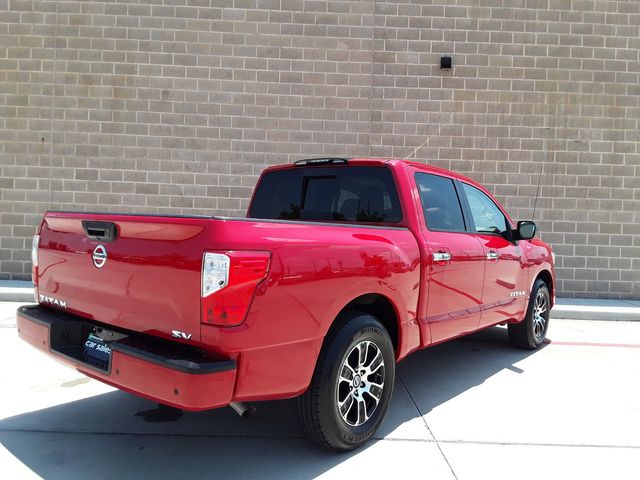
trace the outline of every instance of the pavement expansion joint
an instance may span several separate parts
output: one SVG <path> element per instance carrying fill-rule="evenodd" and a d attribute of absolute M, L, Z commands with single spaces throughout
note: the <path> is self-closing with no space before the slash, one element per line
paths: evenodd
<path fill-rule="evenodd" d="M 438 440 L 433 433 L 426 420 L 424 415 L 421 411 L 416 401 L 409 390 L 404 380 L 398 371 L 396 374 L 415 407 L 418 413 L 421 417 L 423 421 L 425 426 L 434 440 L 433 441 L 429 440 L 429 442 L 435 443 L 440 453 L 447 464 L 451 473 L 456 480 L 459 480 L 449 460 L 442 449 Z"/>

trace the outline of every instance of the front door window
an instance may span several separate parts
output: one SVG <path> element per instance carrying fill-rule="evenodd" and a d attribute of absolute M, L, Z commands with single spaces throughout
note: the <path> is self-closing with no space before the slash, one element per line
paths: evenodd
<path fill-rule="evenodd" d="M 482 233 L 504 234 L 508 231 L 506 218 L 502 212 L 488 196 L 478 189 L 466 183 L 462 183 L 469 205 L 475 226 L 475 232 Z"/>

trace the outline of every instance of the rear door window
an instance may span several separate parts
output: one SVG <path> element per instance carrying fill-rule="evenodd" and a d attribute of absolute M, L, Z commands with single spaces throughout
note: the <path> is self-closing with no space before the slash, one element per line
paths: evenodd
<path fill-rule="evenodd" d="M 460 201 L 453 180 L 442 176 L 424 173 L 416 173 L 415 177 L 420 196 L 426 222 L 428 229 L 434 231 L 457 232 L 465 232 L 465 224 Z"/>
<path fill-rule="evenodd" d="M 385 167 L 368 167 L 342 166 L 340 167 L 300 167 L 269 172 L 264 175 L 258 185 L 248 215 L 251 218 L 326 221 L 337 221 L 371 223 L 397 223 L 403 220 L 396 188 L 391 171 Z"/>

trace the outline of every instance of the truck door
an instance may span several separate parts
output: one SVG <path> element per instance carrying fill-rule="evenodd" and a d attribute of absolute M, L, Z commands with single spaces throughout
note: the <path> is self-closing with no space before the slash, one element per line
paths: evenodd
<path fill-rule="evenodd" d="M 415 178 L 422 205 L 422 212 L 424 216 L 422 245 L 423 257 L 423 292 L 426 292 L 426 321 L 430 328 L 432 344 L 473 331 L 477 328 L 480 318 L 485 260 L 484 248 L 474 234 L 469 232 L 466 225 L 459 191 L 453 179 L 438 175 L 416 172 Z"/>
<path fill-rule="evenodd" d="M 490 197 L 477 188 L 464 182 L 460 182 L 468 207 L 475 236 L 482 245 L 485 258 L 484 290 L 482 296 L 483 310 L 479 326 L 487 326 L 513 319 L 522 319 L 525 314 L 527 291 L 527 272 L 520 247 L 511 238 L 512 227 L 501 210 Z"/>

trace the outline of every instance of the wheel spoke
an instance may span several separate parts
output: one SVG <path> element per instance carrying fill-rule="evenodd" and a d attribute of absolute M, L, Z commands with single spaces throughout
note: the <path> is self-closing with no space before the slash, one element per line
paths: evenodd
<path fill-rule="evenodd" d="M 363 342 L 358 345 L 359 368 L 365 364 L 368 348 L 368 342 Z"/>
<path fill-rule="evenodd" d="M 382 354 L 380 350 L 377 350 L 376 354 L 369 364 L 369 365 L 364 368 L 368 375 L 369 375 L 375 372 L 382 364 L 383 363 Z"/>
<path fill-rule="evenodd" d="M 347 414 L 350 409 L 352 405 L 354 400 L 353 396 L 350 392 L 345 399 L 345 400 L 339 403 L 339 408 L 344 417 Z"/>
<path fill-rule="evenodd" d="M 380 382 L 379 382 L 368 380 L 368 382 L 369 384 L 377 387 L 381 389 L 383 388 L 383 380 Z"/>
<path fill-rule="evenodd" d="M 363 398 L 359 398 L 357 406 L 358 410 L 358 423 L 359 425 L 365 422 L 368 418 L 366 410 L 366 406 L 365 402 Z"/>
<path fill-rule="evenodd" d="M 366 389 L 365 392 L 372 396 L 376 403 L 377 406 L 377 404 L 381 398 L 383 390 L 381 386 L 379 385 L 373 384 L 369 384 Z"/>
<path fill-rule="evenodd" d="M 349 382 L 350 382 L 354 379 L 355 374 L 354 370 L 347 364 L 346 363 L 342 365 L 342 370 L 340 374 L 340 380 L 345 380 Z"/>

